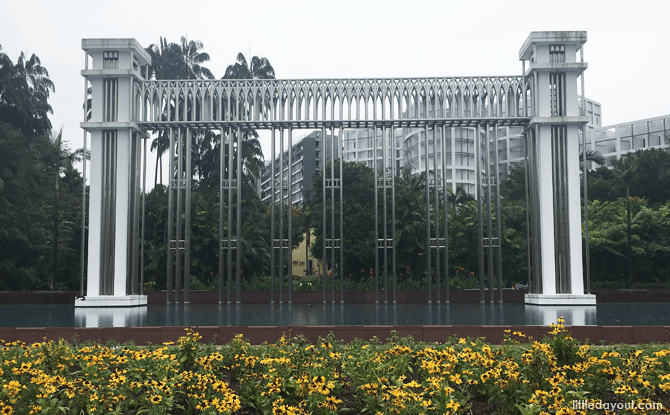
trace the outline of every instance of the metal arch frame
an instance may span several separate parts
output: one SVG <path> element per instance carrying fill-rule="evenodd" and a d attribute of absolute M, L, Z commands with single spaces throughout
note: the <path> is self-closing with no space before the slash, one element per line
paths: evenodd
<path fill-rule="evenodd" d="M 239 155 L 236 168 L 232 166 L 233 138 L 241 153 L 243 134 L 251 129 L 279 129 L 288 131 L 288 226 L 292 227 L 293 182 L 292 129 L 311 128 L 331 131 L 331 241 L 333 267 L 335 271 L 335 181 L 340 181 L 340 206 L 342 202 L 341 172 L 337 180 L 334 169 L 334 129 L 355 128 L 374 129 L 375 169 L 378 163 L 377 132 L 382 131 L 382 160 L 386 160 L 386 130 L 397 128 L 417 129 L 412 160 L 420 160 L 420 133 L 425 134 L 426 255 L 428 300 L 432 302 L 432 247 L 436 247 L 438 298 L 440 302 L 440 237 L 438 143 L 441 128 L 442 147 L 446 147 L 446 126 L 451 127 L 452 147 L 455 142 L 455 127 L 474 131 L 475 187 L 478 199 L 481 298 L 484 302 L 484 241 L 487 245 L 490 300 L 494 300 L 492 283 L 494 235 L 492 224 L 494 191 L 498 200 L 498 162 L 491 168 L 491 125 L 494 129 L 493 160 L 497 160 L 497 126 L 516 125 L 525 127 L 524 149 L 529 171 L 526 178 L 530 226 L 529 266 L 533 289 L 525 297 L 526 303 L 542 305 L 575 302 L 580 305 L 595 304 L 595 296 L 574 297 L 583 290 L 581 251 L 573 248 L 580 243 L 576 158 L 578 128 L 588 122 L 588 117 L 578 113 L 576 80 L 581 76 L 583 100 L 585 64 L 583 58 L 584 31 L 565 32 L 532 32 L 519 52 L 523 76 L 432 78 L 249 80 L 200 80 L 146 81 L 151 58 L 135 39 L 83 39 L 82 46 L 86 53 L 84 76 L 87 97 L 89 80 L 93 86 L 91 119 L 85 106 L 84 144 L 89 132 L 95 149 L 95 192 L 90 198 L 104 201 L 91 207 L 92 227 L 89 289 L 97 294 L 96 301 L 116 306 L 143 305 L 146 299 L 133 295 L 144 276 L 137 277 L 138 250 L 134 241 L 138 232 L 140 176 L 134 171 L 140 169 L 142 153 L 139 140 L 148 131 L 167 130 L 171 138 L 169 205 L 168 303 L 175 277 L 175 301 L 180 302 L 183 272 L 184 302 L 189 302 L 191 161 L 190 152 L 192 134 L 215 128 L 228 131 L 229 153 L 229 180 L 222 176 L 220 202 L 225 202 L 224 180 L 228 190 L 229 241 L 220 233 L 220 245 L 228 250 L 228 297 L 232 288 L 232 249 L 236 249 L 236 297 L 240 303 L 241 261 L 241 206 L 243 166 Z M 384 295 L 387 301 L 388 250 L 387 181 L 383 172 Z M 432 133 L 434 183 L 430 182 L 430 137 Z M 482 198 L 486 198 L 487 230 L 484 239 Z M 292 232 L 288 232 L 287 257 L 292 263 Z M 473 188 L 468 151 L 467 187 Z M 431 211 L 435 213 L 435 238 L 431 238 Z M 339 242 L 345 241 L 341 209 Z M 436 203 L 434 212 L 430 205 L 432 184 Z M 587 251 L 586 292 L 590 289 Z M 111 203 L 115 198 L 120 215 L 116 217 Z M 377 248 L 375 265 L 379 279 L 379 253 Z M 113 263 L 109 256 L 116 248 L 119 252 Z M 328 159 L 324 158 L 323 174 L 325 182 Z M 237 191 L 233 217 L 233 186 Z M 236 222 L 235 239 L 232 234 L 232 219 Z M 379 245 L 379 223 L 375 223 L 377 240 Z M 579 63 L 570 54 L 580 52 Z M 540 162 L 553 168 L 540 170 Z M 281 234 L 280 254 L 284 248 L 284 238 Z M 109 292 L 113 284 L 112 302 L 108 302 Z M 375 192 L 376 218 L 379 200 Z M 283 159 L 281 199 L 283 205 Z M 453 150 L 451 174 L 455 171 Z M 95 69 L 88 69 L 89 57 Z M 448 216 L 445 210 L 445 238 Z M 289 284 L 289 303 L 293 291 Z"/>
<path fill-rule="evenodd" d="M 379 221 L 376 220 L 375 282 L 379 277 L 379 248 L 383 249 L 383 277 L 384 301 L 388 302 L 388 249 L 392 250 L 392 266 L 393 302 L 396 298 L 395 201 L 395 144 L 389 156 L 386 146 L 387 130 L 393 143 L 396 128 L 420 128 L 425 135 L 426 215 L 428 302 L 432 301 L 431 250 L 436 249 L 437 303 L 441 300 L 441 281 L 445 281 L 446 301 L 449 301 L 447 210 L 446 195 L 444 208 L 444 238 L 440 237 L 439 194 L 447 192 L 446 159 L 446 127 L 475 127 L 475 150 L 478 194 L 482 188 L 481 176 L 491 177 L 490 162 L 481 168 L 481 127 L 485 126 L 487 133 L 490 125 L 528 125 L 534 108 L 526 103 L 526 89 L 532 91 L 533 77 L 503 76 L 497 77 L 278 80 L 208 80 L 144 81 L 135 83 L 135 94 L 144 98 L 133 102 L 140 119 L 136 123 L 145 130 L 169 130 L 171 138 L 175 131 L 185 131 L 186 143 L 176 146 L 171 139 L 170 150 L 172 161 L 178 149 L 176 169 L 171 162 L 171 178 L 178 177 L 176 190 L 171 187 L 169 202 L 169 223 L 173 222 L 173 209 L 179 218 L 184 207 L 184 221 L 176 220 L 177 238 L 174 243 L 177 254 L 177 271 L 175 301 L 179 301 L 181 259 L 180 242 L 186 251 L 190 241 L 190 157 L 186 157 L 187 166 L 181 166 L 182 153 L 190 151 L 191 131 L 217 129 L 221 131 L 221 160 L 219 301 L 223 302 L 224 251 L 227 255 L 227 303 L 231 302 L 233 265 L 232 250 L 236 253 L 235 268 L 236 302 L 240 303 L 241 263 L 241 158 L 233 165 L 233 137 L 237 138 L 237 148 L 241 150 L 243 129 L 270 129 L 272 133 L 272 201 L 276 196 L 274 149 L 277 129 L 280 141 L 279 239 L 274 239 L 276 206 L 272 205 L 271 302 L 275 301 L 275 249 L 279 250 L 280 266 L 279 301 L 283 303 L 283 250 L 287 249 L 288 271 L 292 266 L 292 231 L 284 240 L 284 187 L 287 191 L 288 229 L 292 226 L 293 179 L 292 174 L 292 129 L 314 128 L 322 131 L 322 159 L 324 226 L 323 255 L 331 248 L 331 262 L 335 265 L 336 249 L 340 250 L 340 301 L 343 302 L 343 253 L 344 238 L 342 200 L 342 163 L 339 164 L 339 179 L 335 173 L 335 130 L 340 129 L 340 140 L 344 128 L 370 128 L 374 137 L 374 168 L 377 173 L 378 131 L 382 140 L 382 162 L 385 169 L 391 163 L 390 183 L 383 171 L 381 181 L 383 217 L 383 239 L 379 239 Z M 184 251 L 184 302 L 188 302 L 189 254 Z M 330 188 L 331 236 L 326 238 L 326 189 Z M 392 236 L 388 239 L 387 196 L 388 189 L 391 193 Z M 224 179 L 224 137 L 227 130 L 229 173 Z M 226 236 L 224 229 L 224 207 L 228 208 L 228 220 L 236 219 L 236 233 L 230 225 Z M 172 255 L 168 255 L 168 303 L 172 287 Z M 431 227 L 430 193 L 432 187 L 435 200 L 435 226 Z M 327 179 L 326 141 L 330 132 L 330 179 Z M 433 181 L 429 181 L 430 167 L 429 135 L 432 135 Z M 337 186 L 340 190 L 338 235 L 335 218 Z M 284 171 L 284 130 L 288 138 L 286 179 Z M 480 208 L 480 255 L 483 251 L 481 197 L 477 197 Z M 335 302 L 335 270 L 334 266 L 331 276 L 331 301 Z M 379 180 L 375 180 L 375 211 L 377 217 Z M 292 285 L 289 271 L 288 303 L 292 302 Z M 324 265 L 323 301 L 326 302 L 326 270 Z M 444 247 L 444 271 L 440 269 L 440 251 Z M 237 195 L 235 215 L 233 211 L 233 188 Z M 480 276 L 483 282 L 484 268 L 480 258 Z M 182 202 L 182 179 L 187 200 Z M 174 104 L 174 113 L 162 109 Z M 489 223 L 492 212 L 490 202 L 487 209 Z M 342 160 L 343 150 L 341 141 L 338 157 Z M 438 163 L 438 152 L 441 160 L 441 175 Z M 337 102 L 339 117 L 334 117 Z M 493 240 L 489 225 L 487 235 Z M 377 284 L 375 300 L 379 301 Z M 509 117 L 510 112 L 521 116 Z"/>

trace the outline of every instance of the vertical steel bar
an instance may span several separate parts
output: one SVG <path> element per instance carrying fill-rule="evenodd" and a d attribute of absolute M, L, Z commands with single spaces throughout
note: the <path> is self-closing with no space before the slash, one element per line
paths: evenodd
<path fill-rule="evenodd" d="M 133 141 L 134 153 L 134 168 L 133 181 L 134 186 L 132 189 L 134 197 L 133 211 L 133 233 L 132 237 L 133 251 L 133 274 L 131 295 L 140 295 L 139 282 L 142 271 L 139 269 L 141 260 L 142 245 L 140 225 L 141 213 L 140 208 L 141 194 L 142 174 L 143 169 L 142 160 L 141 137 L 139 133 L 136 133 Z M 131 130 L 131 137 L 133 135 Z"/>
<path fill-rule="evenodd" d="M 375 302 L 379 303 L 379 283 L 378 279 L 379 271 L 379 229 L 378 198 L 378 179 L 379 177 L 377 165 L 377 125 L 375 124 L 373 131 L 373 160 L 374 182 L 374 194 L 375 216 L 375 237 L 374 241 L 375 257 L 375 268 L 374 272 L 375 276 L 374 280 L 375 288 Z M 366 107 L 366 118 L 367 116 L 367 105 Z M 368 128 L 368 135 L 370 131 Z"/>
<path fill-rule="evenodd" d="M 185 224 L 185 231 L 184 274 L 184 304 L 189 304 L 190 284 L 190 255 L 191 233 L 191 192 L 192 176 L 191 153 L 191 131 L 188 127 L 186 130 L 186 171 Z"/>
<path fill-rule="evenodd" d="M 481 179 L 482 175 L 481 160 L 481 127 L 478 125 L 475 130 L 474 144 L 475 164 L 475 176 L 478 212 L 478 241 L 479 263 L 479 276 L 480 298 L 480 302 L 485 302 L 484 281 L 484 263 L 483 232 L 482 191 L 482 186 Z"/>
<path fill-rule="evenodd" d="M 142 219 L 141 236 L 141 245 L 140 276 L 140 295 L 144 295 L 144 276 L 145 254 L 145 228 L 146 216 L 145 212 L 146 204 L 146 193 L 147 165 L 147 143 L 148 135 L 142 138 L 144 142 L 143 157 L 143 175 L 142 198 L 142 210 L 141 214 Z"/>
<path fill-rule="evenodd" d="M 343 127 L 340 125 L 339 134 L 339 152 L 338 157 L 340 161 L 339 166 L 340 188 L 340 201 L 339 205 L 340 217 L 339 216 L 340 224 L 340 273 L 340 303 L 344 303 L 344 291 L 343 287 L 344 273 L 344 231 L 343 200 L 343 188 L 344 184 L 343 169 L 344 159 L 343 152 L 344 148 L 343 135 Z M 340 117 L 343 111 L 340 108 Z"/>
<path fill-rule="evenodd" d="M 219 182 L 219 249 L 218 253 L 219 265 L 217 279 L 218 277 L 218 299 L 219 305 L 223 303 L 224 259 L 224 247 L 225 229 L 224 216 L 225 168 L 225 150 L 224 131 L 222 127 L 220 131 L 219 172 L 220 179 Z"/>
<path fill-rule="evenodd" d="M 183 224 L 182 215 L 182 194 L 183 166 L 184 147 L 182 130 L 178 129 L 177 174 L 177 207 L 176 221 L 177 225 L 176 230 L 176 240 L 177 248 L 175 284 L 175 303 L 179 303 L 181 300 L 181 282 L 182 270 L 183 270 L 181 246 L 182 240 L 182 228 Z"/>
<path fill-rule="evenodd" d="M 426 248 L 425 252 L 426 258 L 426 268 L 427 290 L 427 302 L 432 302 L 431 293 L 432 295 L 431 279 L 431 230 L 430 224 L 431 220 L 430 211 L 430 194 L 429 171 L 429 151 L 428 126 L 427 123 L 424 127 L 425 157 L 425 196 L 426 240 Z M 420 101 L 417 101 L 418 106 Z"/>
<path fill-rule="evenodd" d="M 326 304 L 326 287 L 328 283 L 328 279 L 326 277 L 327 262 L 326 251 L 326 239 L 328 239 L 328 235 L 326 232 L 326 163 L 326 128 L 324 125 L 321 129 L 321 177 L 321 188 L 323 195 L 323 202 L 322 206 L 323 210 L 322 215 L 322 220 L 321 224 L 323 228 L 323 236 L 322 240 L 323 244 L 323 268 L 322 272 L 323 284 L 323 303 Z"/>
<path fill-rule="evenodd" d="M 493 281 L 493 243 L 492 220 L 492 187 L 490 147 L 490 124 L 485 125 L 486 130 L 485 159 L 485 172 L 487 180 L 486 187 L 486 203 L 487 225 L 488 251 L 488 278 L 489 298 L 489 302 L 494 302 Z"/>
<path fill-rule="evenodd" d="M 80 290 L 80 296 L 84 296 L 84 285 L 86 265 L 85 257 L 86 251 L 86 180 L 87 136 L 88 132 L 84 129 L 83 146 L 83 162 L 82 173 L 83 177 L 82 186 L 82 204 L 81 213 L 82 217 L 81 226 L 81 253 L 80 251 L 81 259 Z"/>
<path fill-rule="evenodd" d="M 167 270 L 167 284 L 166 301 L 168 305 L 173 301 L 172 296 L 173 276 L 174 278 L 173 257 L 174 257 L 172 245 L 174 241 L 174 196 L 175 170 L 174 166 L 175 158 L 175 150 L 174 129 L 170 128 L 169 135 L 169 171 L 168 194 L 168 235 Z"/>
<path fill-rule="evenodd" d="M 234 157 L 233 144 L 233 133 L 232 126 L 229 126 L 228 131 L 228 197 L 227 202 L 228 212 L 228 216 L 227 220 L 228 224 L 228 231 L 227 238 L 228 242 L 227 257 L 227 285 L 226 289 L 227 293 L 227 303 L 232 304 L 232 282 L 233 264 L 232 260 L 233 246 L 233 210 L 232 206 L 233 202 L 233 161 Z M 239 244 L 239 240 L 235 239 L 235 244 Z M 231 110 L 229 104 L 229 115 Z"/>
<path fill-rule="evenodd" d="M 388 252 L 387 247 L 388 235 L 387 230 L 388 230 L 387 207 L 387 162 L 388 158 L 386 142 L 386 127 L 385 124 L 382 128 L 382 151 L 383 155 L 382 160 L 383 194 L 383 240 L 384 238 L 383 249 L 384 257 L 383 264 L 383 282 L 384 302 L 388 303 L 388 293 L 387 291 L 388 285 L 387 281 L 388 277 Z"/>
<path fill-rule="evenodd" d="M 502 220 L 500 206 L 500 179 L 499 168 L 498 145 L 498 125 L 497 123 L 493 125 L 495 129 L 494 134 L 494 158 L 493 162 L 494 166 L 495 182 L 495 203 L 496 231 L 496 235 L 498 239 L 497 262 L 497 280 L 498 302 L 503 303 L 503 294 L 502 285 L 503 281 L 502 258 L 502 249 L 503 239 L 501 231 L 502 224 Z"/>
<path fill-rule="evenodd" d="M 279 302 L 283 304 L 284 278 L 284 222 L 284 190 L 285 186 L 284 177 L 284 127 L 280 127 L 280 172 L 279 176 L 280 188 L 279 217 L 279 275 Z"/>
<path fill-rule="evenodd" d="M 448 188 L 446 164 L 447 149 L 446 140 L 447 140 L 446 136 L 447 126 L 442 126 L 442 156 L 443 188 L 443 200 L 444 222 L 445 253 L 444 258 L 445 288 L 445 302 L 449 304 L 450 298 L 449 292 L 450 286 L 449 263 L 449 252 L 448 229 Z"/>
<path fill-rule="evenodd" d="M 396 215 L 395 190 L 395 177 L 396 173 L 395 169 L 396 165 L 395 154 L 395 127 L 391 124 L 391 140 L 393 148 L 392 155 L 393 155 L 392 159 L 391 188 L 391 211 L 392 233 L 393 246 L 392 251 L 392 291 L 393 303 L 396 303 L 397 258 L 396 243 L 396 225 L 395 227 Z"/>
<path fill-rule="evenodd" d="M 331 303 L 335 303 L 335 283 L 334 285 L 336 268 L 335 253 L 336 250 L 335 245 L 336 236 L 335 225 L 335 166 L 334 148 L 335 150 L 334 141 L 334 128 L 332 125 L 330 131 L 331 134 L 330 139 L 331 155 L 330 159 L 331 161 L 331 203 L 331 235 L 332 239 L 331 262 L 332 266 L 331 273 Z M 325 102 L 324 100 L 324 113 L 325 111 Z"/>
<path fill-rule="evenodd" d="M 440 303 L 441 296 L 440 291 L 441 274 L 440 263 L 440 243 L 439 196 L 439 190 L 440 174 L 438 162 L 438 127 L 434 125 L 432 129 L 433 137 L 433 167 L 435 179 L 434 198 L 435 229 L 436 245 L 436 250 L 435 263 L 436 269 L 435 273 L 436 277 L 436 302 Z M 433 105 L 433 112 L 436 114 L 437 110 Z M 444 153 L 440 152 L 440 157 L 442 157 Z"/>
<path fill-rule="evenodd" d="M 271 195 L 270 199 L 271 207 L 271 224 L 270 228 L 271 234 L 270 240 L 271 258 L 271 270 L 270 274 L 271 282 L 271 304 L 274 304 L 275 300 L 275 281 L 276 275 L 275 262 L 276 264 L 275 255 L 275 241 L 276 237 L 275 220 L 275 207 L 276 203 L 275 184 L 276 179 L 275 174 L 275 133 L 276 129 L 273 125 L 271 132 L 271 172 L 270 176 L 271 184 Z"/>
<path fill-rule="evenodd" d="M 126 235 L 127 247 L 126 251 L 127 257 L 125 285 L 125 295 L 136 294 L 135 288 L 137 281 L 136 256 L 138 247 L 135 232 L 137 228 L 136 219 L 138 215 L 135 208 L 138 201 L 136 182 L 138 168 L 137 163 L 138 158 L 137 154 L 136 137 L 133 137 L 132 129 L 128 129 L 128 136 L 127 149 L 129 154 L 127 169 L 128 200 L 127 209 L 128 216 L 127 231 Z"/>
<path fill-rule="evenodd" d="M 237 204 L 236 215 L 236 231 L 237 235 L 236 256 L 236 303 L 241 304 L 241 288 L 242 266 L 242 243 L 241 239 L 242 231 L 241 219 L 242 215 L 242 159 L 243 155 L 242 148 L 243 143 L 241 129 L 240 125 L 238 123 L 237 132 L 237 170 L 236 174 L 237 184 L 237 195 L 236 200 Z"/>
<path fill-rule="evenodd" d="M 322 235 L 323 233 L 322 242 L 322 263 L 323 267 L 322 271 L 323 293 L 323 303 L 326 304 L 327 278 L 327 258 L 326 241 L 328 237 L 327 233 L 326 206 L 327 195 L 326 188 L 326 172 L 327 174 L 326 165 L 326 127 L 323 125 L 321 135 L 321 150 L 322 148 L 321 157 L 322 189 Z"/>
<path fill-rule="evenodd" d="M 85 265 L 86 243 L 86 182 L 87 150 L 87 137 L 88 133 L 85 128 L 83 131 L 83 150 L 82 159 L 83 163 L 82 172 L 83 179 L 82 184 L 82 207 L 81 214 L 82 218 L 81 225 L 81 262 L 80 267 L 81 271 L 80 276 L 80 296 L 84 296 Z M 88 78 L 84 76 L 84 115 L 83 120 L 85 123 L 88 119 L 88 113 L 89 109 L 88 104 Z M 85 70 L 88 70 L 88 52 L 84 50 L 85 60 Z"/>
<path fill-rule="evenodd" d="M 289 125 L 288 132 L 288 206 L 287 210 L 288 218 L 288 246 L 287 250 L 288 290 L 288 303 L 292 304 L 293 280 L 293 275 L 292 271 L 293 265 L 292 256 L 293 244 L 293 228 L 292 224 L 293 208 L 293 188 L 292 167 L 293 163 L 292 150 L 292 127 Z"/>
<path fill-rule="evenodd" d="M 525 204 L 526 230 L 526 236 L 527 272 L 527 287 L 529 293 L 532 293 L 531 288 L 531 272 L 534 265 L 534 261 L 532 261 L 531 252 L 530 225 L 529 188 L 530 182 L 529 184 L 530 165 L 529 160 L 530 154 L 529 137 L 532 133 L 532 129 L 528 129 L 526 128 L 524 132 L 523 142 L 524 166 L 524 186 L 525 190 L 524 194 Z"/>

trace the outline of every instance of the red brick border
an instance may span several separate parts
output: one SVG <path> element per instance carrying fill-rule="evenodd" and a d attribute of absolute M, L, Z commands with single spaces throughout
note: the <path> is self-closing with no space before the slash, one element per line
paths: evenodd
<path fill-rule="evenodd" d="M 251 344 L 274 343 L 286 332 L 290 337 L 303 336 L 310 342 L 314 342 L 333 333 L 336 339 L 349 343 L 355 339 L 369 340 L 375 337 L 385 343 L 392 335 L 393 330 L 402 338 L 410 334 L 415 341 L 435 342 L 442 343 L 451 336 L 474 339 L 482 337 L 489 343 L 500 344 L 504 338 L 505 330 L 518 331 L 537 340 L 542 340 L 552 329 L 548 326 L 535 326 L 445 325 L 415 325 L 381 326 L 368 325 L 364 326 L 190 326 L 193 330 L 200 333 L 205 343 L 226 344 L 237 334 L 242 334 Z M 113 341 L 120 343 L 132 341 L 137 345 L 158 344 L 170 341 L 174 342 L 185 333 L 186 326 L 168 327 L 126 327 L 122 328 L 108 327 L 99 328 L 39 327 L 0 327 L 0 339 L 9 342 L 19 340 L 27 343 L 42 342 L 44 338 L 55 341 L 62 338 L 70 342 L 74 337 L 78 342 L 93 341 L 102 342 Z M 587 339 L 595 345 L 602 341 L 606 344 L 615 343 L 635 344 L 656 342 L 665 343 L 670 341 L 670 326 L 566 326 L 576 340 L 583 342 Z"/>

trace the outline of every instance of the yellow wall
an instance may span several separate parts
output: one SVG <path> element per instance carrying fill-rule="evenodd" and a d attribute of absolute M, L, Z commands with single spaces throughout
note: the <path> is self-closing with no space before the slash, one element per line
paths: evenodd
<path fill-rule="evenodd" d="M 298 247 L 293 250 L 292 255 L 293 262 L 292 271 L 292 275 L 300 276 L 304 276 L 308 261 L 312 259 L 312 272 L 317 275 L 322 274 L 322 262 L 312 257 L 307 246 L 307 239 L 306 234 L 303 234 L 304 239 Z M 310 241 L 312 245 L 316 239 L 312 230 L 310 230 Z"/>

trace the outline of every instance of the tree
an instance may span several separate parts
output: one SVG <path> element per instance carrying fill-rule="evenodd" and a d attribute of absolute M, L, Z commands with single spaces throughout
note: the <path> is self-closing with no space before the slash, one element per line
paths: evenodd
<path fill-rule="evenodd" d="M 402 170 L 399 178 L 396 182 L 396 235 L 397 261 L 399 269 L 421 270 L 425 269 L 425 260 L 423 256 L 426 246 L 426 224 L 425 201 L 425 174 L 412 174 L 411 167 L 407 166 Z"/>
<path fill-rule="evenodd" d="M 343 213 L 345 237 L 344 244 L 344 275 L 360 275 L 360 269 L 368 269 L 374 260 L 374 171 L 363 164 L 347 162 L 343 164 Z M 318 170 L 312 173 L 312 185 L 308 193 L 308 200 L 306 204 L 307 220 L 310 229 L 314 231 L 315 237 L 311 245 L 311 254 L 318 259 L 323 259 L 323 224 L 325 219 L 327 235 L 332 235 L 330 218 L 332 210 L 329 191 L 326 192 L 326 216 L 323 215 L 322 178 L 322 170 Z M 339 219 L 340 215 L 338 190 L 335 205 L 336 230 L 339 229 Z M 332 270 L 331 255 L 327 253 L 326 263 Z M 330 162 L 325 167 L 326 178 L 330 178 Z M 340 160 L 338 158 L 335 162 L 335 170 L 339 171 Z M 339 253 L 335 260 L 339 265 Z"/>
<path fill-rule="evenodd" d="M 52 267 L 50 289 L 53 290 L 56 288 L 56 277 L 58 273 L 59 229 L 62 220 L 59 214 L 59 207 L 60 195 L 59 186 L 61 174 L 67 169 L 72 170 L 74 162 L 82 161 L 80 155 L 83 154 L 83 149 L 76 152 L 72 152 L 62 143 L 62 130 L 48 141 L 51 145 L 45 155 L 44 159 L 47 169 L 51 171 L 53 175 L 55 184 L 54 185 L 53 220 L 53 240 Z"/>
<path fill-rule="evenodd" d="M 40 59 L 34 54 L 28 59 L 22 52 L 15 66 L 6 54 L 0 52 L 0 121 L 8 123 L 28 135 L 38 135 L 49 134 L 52 127 L 47 114 L 54 113 L 48 101 L 50 92 L 55 90 L 54 84 L 50 79 L 46 68 L 42 66 Z"/>
<path fill-rule="evenodd" d="M 267 58 L 260 58 L 257 56 L 253 56 L 250 68 L 243 54 L 239 52 L 235 63 L 228 66 L 222 79 L 275 79 L 275 74 L 274 69 Z"/>
<path fill-rule="evenodd" d="M 188 41 L 185 37 L 181 37 L 181 43 L 168 43 L 165 38 L 160 37 L 159 45 L 151 44 L 146 50 L 153 60 L 149 68 L 149 78 L 158 80 L 167 79 L 213 79 L 214 77 L 211 71 L 202 64 L 210 60 L 209 54 L 200 51 L 205 47 L 201 41 Z M 155 186 L 158 182 L 158 170 L 160 165 L 162 181 L 162 157 L 169 149 L 169 136 L 167 132 L 162 132 L 152 141 L 151 150 L 156 151 L 157 157 L 155 176 Z M 167 120 L 168 111 L 172 114 L 172 119 L 176 118 L 174 113 L 176 107 L 174 102 L 168 102 L 163 110 L 162 119 Z M 192 135 L 194 140 L 201 138 L 199 132 Z M 194 111 L 190 107 L 188 111 Z"/>
<path fill-rule="evenodd" d="M 586 153 L 586 161 L 600 165 L 604 165 L 606 161 L 605 158 L 599 151 L 589 149 Z M 582 152 L 579 157 L 580 163 L 580 170 L 582 171 L 584 170 L 583 161 L 584 153 Z"/>
<path fill-rule="evenodd" d="M 67 160 L 73 160 L 76 156 L 63 146 L 57 136 L 53 139 L 45 135 L 29 136 L 5 123 L 0 123 L 0 210 L 0 289 L 74 289 L 78 285 L 79 275 L 81 216 L 81 198 L 82 178 Z"/>
<path fill-rule="evenodd" d="M 167 39 L 160 37 L 159 45 L 153 44 L 146 48 L 152 59 L 152 63 L 149 68 L 149 78 L 160 80 L 163 79 L 214 79 L 212 72 L 201 64 L 210 61 L 209 53 L 201 52 L 204 46 L 201 41 L 187 40 L 187 38 L 182 36 L 179 43 L 167 43 Z"/>
<path fill-rule="evenodd" d="M 634 285 L 639 287 L 645 284 L 670 284 L 670 267 L 667 260 L 670 249 L 670 203 L 650 206 L 643 198 L 631 197 L 629 202 L 624 198 L 620 198 L 613 202 L 605 201 L 594 201 L 589 204 L 589 219 L 591 250 L 591 273 L 595 286 L 608 282 L 610 286 L 614 283 L 621 288 L 628 286 L 628 243 L 627 204 L 630 204 L 631 220 L 631 248 L 634 258 Z"/>

